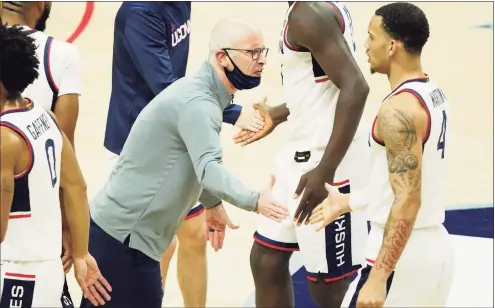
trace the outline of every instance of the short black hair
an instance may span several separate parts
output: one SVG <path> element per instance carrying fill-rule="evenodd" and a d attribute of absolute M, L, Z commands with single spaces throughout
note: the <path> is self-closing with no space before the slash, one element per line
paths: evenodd
<path fill-rule="evenodd" d="M 39 61 L 36 55 L 36 47 L 34 39 L 25 34 L 20 27 L 16 26 L 10 27 L 0 24 L 0 79 L 7 92 L 7 96 L 16 94 L 22 92 L 32 83 L 38 78 Z"/>
<path fill-rule="evenodd" d="M 383 18 L 382 23 L 385 30 L 393 39 L 402 41 L 407 52 L 415 54 L 420 54 L 424 46 L 428 39 L 430 34 L 428 21 L 423 11 L 413 4 L 401 2 L 384 5 L 375 11 L 375 15 Z"/>

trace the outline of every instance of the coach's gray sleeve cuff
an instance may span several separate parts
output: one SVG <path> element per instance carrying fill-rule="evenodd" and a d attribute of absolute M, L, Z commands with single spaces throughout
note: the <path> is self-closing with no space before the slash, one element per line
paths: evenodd
<path fill-rule="evenodd" d="M 204 207 L 208 209 L 211 208 L 212 208 L 218 205 L 223 201 L 210 193 L 205 189 L 203 189 L 202 193 L 199 199 L 199 200 Z"/>

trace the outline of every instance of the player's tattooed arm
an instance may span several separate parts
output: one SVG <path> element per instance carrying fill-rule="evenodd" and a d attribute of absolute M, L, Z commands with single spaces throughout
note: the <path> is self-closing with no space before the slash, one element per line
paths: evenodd
<path fill-rule="evenodd" d="M 6 234 L 14 193 L 14 181 L 15 165 L 19 156 L 19 151 L 22 151 L 23 141 L 18 135 L 5 126 L 1 126 L 0 129 L 1 132 L 0 153 L 0 214 L 1 242 L 3 242 Z"/>
<path fill-rule="evenodd" d="M 389 181 L 395 197 L 384 230 L 383 242 L 370 277 L 386 280 L 394 269 L 411 235 L 421 203 L 422 159 L 422 140 L 426 130 L 426 114 L 412 94 L 404 93 L 394 97 L 380 110 L 377 121 L 376 134 L 384 142 L 386 150 L 389 177 Z"/>

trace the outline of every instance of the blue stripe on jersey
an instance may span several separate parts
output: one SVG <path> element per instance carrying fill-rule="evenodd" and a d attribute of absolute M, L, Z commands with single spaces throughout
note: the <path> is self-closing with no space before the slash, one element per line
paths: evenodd
<path fill-rule="evenodd" d="M 338 14 L 339 19 L 341 23 L 341 29 L 342 33 L 345 33 L 345 28 L 346 30 L 345 24 L 345 20 L 343 15 L 338 6 L 334 3 L 330 1 L 327 1 L 327 3 L 331 5 L 336 13 Z"/>
<path fill-rule="evenodd" d="M 6 273 L 1 284 L 2 286 L 2 295 L 0 301 L 0 308 L 9 307 L 31 307 L 33 300 L 35 284 L 35 278 L 27 280 L 22 277 L 11 277 L 15 275 L 24 276 L 20 274 Z M 14 303 L 20 304 L 20 306 L 13 306 Z"/>
<path fill-rule="evenodd" d="M 349 305 L 349 308 L 355 308 L 357 303 L 357 299 L 360 291 L 366 282 L 369 276 L 372 266 L 368 265 L 366 267 L 362 269 L 359 277 L 359 281 L 356 287 L 356 289 L 351 301 Z M 387 278 L 386 290 L 387 296 L 393 281 L 394 273 L 396 272 L 392 272 L 388 279 Z"/>
<path fill-rule="evenodd" d="M 194 216 L 199 212 L 204 210 L 204 206 L 203 204 L 199 204 L 199 205 L 191 209 L 188 214 L 187 213 L 186 219 L 190 217 Z"/>
<path fill-rule="evenodd" d="M 328 276 L 333 278 L 342 276 L 354 270 L 352 259 L 351 226 L 351 217 L 350 213 L 345 213 L 329 225 L 325 227 L 326 257 L 328 269 Z"/>
<path fill-rule="evenodd" d="M 53 37 L 48 36 L 45 46 L 44 51 L 43 62 L 45 74 L 46 79 L 53 93 L 51 109 L 51 111 L 54 111 L 57 98 L 58 98 L 58 90 L 53 79 L 50 68 L 50 52 L 51 46 L 53 42 Z"/>
<path fill-rule="evenodd" d="M 10 213 L 12 214 L 19 213 L 23 213 L 27 214 L 31 212 L 30 202 L 29 181 L 29 177 L 26 175 L 22 177 L 15 180 L 14 194 Z"/>
<path fill-rule="evenodd" d="M 264 236 L 257 232 L 255 232 L 254 237 L 258 242 L 262 242 L 260 244 L 276 249 L 287 251 L 295 251 L 299 250 L 299 246 L 298 243 L 288 243 L 276 241 L 268 238 Z"/>

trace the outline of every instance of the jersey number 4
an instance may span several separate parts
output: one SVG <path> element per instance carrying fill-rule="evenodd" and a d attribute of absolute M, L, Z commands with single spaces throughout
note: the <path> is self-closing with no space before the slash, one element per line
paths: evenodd
<path fill-rule="evenodd" d="M 55 145 L 53 140 L 52 139 L 48 139 L 45 144 L 45 148 L 47 160 L 49 168 L 52 186 L 53 188 L 57 182 L 58 178 L 57 175 L 56 164 Z"/>
<path fill-rule="evenodd" d="M 447 124 L 447 116 L 445 110 L 443 110 L 443 117 L 441 131 L 438 141 L 437 146 L 437 150 L 440 151 L 441 149 L 441 158 L 443 159 L 445 155 L 445 143 Z"/>

